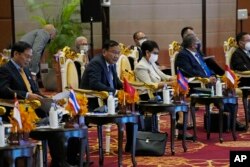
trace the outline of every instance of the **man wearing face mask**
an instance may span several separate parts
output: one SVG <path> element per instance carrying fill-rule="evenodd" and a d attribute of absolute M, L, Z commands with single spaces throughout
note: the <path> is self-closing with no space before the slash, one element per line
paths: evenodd
<path fill-rule="evenodd" d="M 250 34 L 246 32 L 242 32 L 238 34 L 237 33 L 236 40 L 238 47 L 234 53 L 233 53 L 230 64 L 231 68 L 231 69 L 239 71 L 249 71 L 250 69 Z M 245 78 L 241 77 L 240 80 L 239 87 L 246 86 L 250 86 L 250 78 Z"/>
<path fill-rule="evenodd" d="M 137 46 L 138 54 L 138 61 L 137 59 L 138 63 L 141 59 L 143 55 L 141 50 L 141 46 L 143 42 L 147 40 L 147 38 L 144 32 L 140 31 L 138 31 L 133 34 L 133 39 L 135 43 L 136 48 Z"/>
<path fill-rule="evenodd" d="M 76 38 L 75 41 L 75 50 L 77 53 L 81 53 L 83 56 L 82 58 L 84 63 L 87 64 L 88 64 L 89 60 L 88 53 L 89 47 L 88 43 L 87 38 L 83 36 L 80 36 Z"/>
<path fill-rule="evenodd" d="M 197 37 L 193 34 L 189 34 L 184 37 L 182 45 L 183 45 L 183 48 L 179 53 L 176 58 L 175 65 L 176 69 L 176 71 L 178 67 L 179 69 L 185 77 L 198 77 L 209 78 L 209 80 L 211 84 L 215 84 L 216 80 L 215 73 L 208 67 L 203 59 L 202 59 L 197 50 Z M 232 123 L 233 118 L 234 117 L 232 117 L 234 109 L 233 111 L 234 106 L 230 104 L 226 104 L 224 105 L 225 111 L 231 112 L 230 116 L 230 120 Z M 245 126 L 239 122 L 237 120 L 236 125 L 236 129 L 237 131 L 241 131 L 245 130 Z M 194 86 L 190 86 L 190 92 L 194 92 L 193 91 Z"/>
<path fill-rule="evenodd" d="M 195 35 L 197 39 L 197 52 L 199 52 L 199 55 L 202 56 L 202 57 L 206 63 L 208 67 L 212 70 L 213 70 L 216 75 L 224 75 L 224 71 L 216 62 L 213 58 L 206 58 L 208 59 L 204 58 L 207 56 L 201 51 L 202 47 L 201 42 L 197 36 L 194 31 L 194 28 L 190 26 L 186 26 L 188 27 L 184 27 L 181 31 L 181 34 L 182 40 L 186 35 L 191 34 Z"/>

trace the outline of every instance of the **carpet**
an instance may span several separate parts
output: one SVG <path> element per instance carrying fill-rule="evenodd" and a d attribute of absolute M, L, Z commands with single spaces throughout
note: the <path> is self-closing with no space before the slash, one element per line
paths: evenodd
<path fill-rule="evenodd" d="M 219 142 L 219 133 L 211 133 L 209 141 L 206 138 L 206 132 L 203 126 L 204 120 L 203 122 L 204 107 L 199 107 L 199 112 L 198 110 L 196 114 L 197 120 L 197 142 L 187 141 L 187 152 L 183 152 L 182 144 L 180 140 L 175 139 L 175 155 L 171 155 L 170 144 L 170 135 L 169 135 L 167 143 L 165 155 L 160 157 L 142 156 L 136 156 L 137 166 L 140 167 L 198 167 L 209 167 L 222 167 L 229 166 L 229 156 L 230 150 L 250 150 L 250 132 L 237 132 L 237 141 L 233 141 L 232 132 L 224 132 L 222 136 L 223 136 L 224 142 L 222 143 Z M 117 129 L 116 125 L 112 125 L 111 132 L 111 149 L 109 154 L 105 153 L 104 156 L 104 166 L 110 167 L 117 166 L 118 157 L 117 154 Z M 91 167 L 95 167 L 99 166 L 98 162 L 99 158 L 98 153 L 98 145 L 97 132 L 96 127 L 89 128 L 89 136 L 90 158 L 94 163 Z M 169 115 L 162 115 L 159 122 L 160 126 L 160 131 L 170 133 L 170 122 Z M 128 167 L 132 167 L 131 157 L 129 153 L 123 152 L 123 166 Z M 238 119 L 244 124 L 244 115 L 242 103 L 239 99 L 239 104 Z M 124 132 L 124 148 L 125 146 L 125 134 Z M 104 138 L 104 150 L 105 148 L 105 136 Z M 192 134 L 192 129 L 188 131 Z M 105 130 L 102 134 L 105 135 Z"/>

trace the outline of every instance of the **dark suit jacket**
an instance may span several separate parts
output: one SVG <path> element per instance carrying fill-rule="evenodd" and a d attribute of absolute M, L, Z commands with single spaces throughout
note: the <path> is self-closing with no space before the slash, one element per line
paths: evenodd
<path fill-rule="evenodd" d="M 8 63 L 3 66 L 0 67 L 0 98 L 7 99 L 14 99 L 14 95 L 15 91 L 17 94 L 17 98 L 20 99 L 25 99 L 26 95 L 28 91 L 24 82 L 20 74 L 20 73 L 12 62 L 13 61 L 9 61 Z M 34 81 L 31 76 L 31 74 L 28 68 L 24 68 L 24 72 L 26 73 L 27 78 L 29 81 L 31 86 L 32 92 L 40 95 L 44 97 L 39 91 L 39 89 Z M 47 116 L 48 111 L 44 111 L 41 106 L 40 108 L 36 109 L 36 113 L 38 117 L 42 118 Z M 8 122 L 8 118 L 10 111 L 13 108 L 7 107 L 6 108 L 7 111 L 3 118 L 4 120 Z"/>
<path fill-rule="evenodd" d="M 12 62 L 13 61 L 9 61 L 8 63 L 1 67 L 0 68 L 0 98 L 9 99 L 13 99 L 14 97 L 14 92 L 18 93 L 17 94 L 17 98 L 22 99 L 26 98 L 26 94 L 28 91 L 24 82 L 20 74 L 20 73 Z M 32 78 L 31 75 L 30 70 L 29 72 L 28 68 L 24 68 L 24 71 L 31 86 L 33 93 L 39 94 L 41 95 L 37 86 L 37 85 Z M 9 90 L 12 89 L 13 91 Z"/>
<path fill-rule="evenodd" d="M 237 48 L 235 52 L 233 54 L 231 59 L 230 66 L 232 70 L 242 71 L 246 71 L 250 70 L 250 59 L 247 55 L 241 48 Z M 240 81 L 239 86 L 250 86 L 250 78 L 240 78 Z"/>
<path fill-rule="evenodd" d="M 123 86 L 117 75 L 116 68 L 114 67 L 112 71 L 113 73 L 113 78 L 114 88 L 111 88 L 109 83 L 108 80 L 108 71 L 106 62 L 103 56 L 104 55 L 96 55 L 89 63 L 86 68 L 83 74 L 81 81 L 80 88 L 84 89 L 88 89 L 102 91 L 106 91 L 115 93 L 115 91 L 122 88 Z M 88 105 L 89 111 L 93 111 L 95 108 L 99 107 L 97 99 L 89 98 L 88 101 Z"/>
<path fill-rule="evenodd" d="M 191 52 L 186 49 L 182 49 L 178 54 L 175 61 L 175 69 L 176 71 L 178 67 L 179 69 L 185 77 L 206 77 L 206 75 L 203 69 L 199 63 L 198 63 L 194 57 Z M 211 71 L 214 76 L 214 73 L 211 69 Z"/>
<path fill-rule="evenodd" d="M 103 55 L 97 55 L 91 60 L 84 72 L 81 81 L 80 88 L 85 89 L 89 89 L 101 91 L 106 91 L 116 93 L 114 92 L 118 89 L 120 89 L 123 87 L 121 82 L 118 77 L 117 74 L 116 69 L 114 64 L 114 67 L 112 71 L 113 75 L 113 77 L 114 89 L 110 87 L 108 80 L 108 71 L 105 59 L 104 59 Z"/>

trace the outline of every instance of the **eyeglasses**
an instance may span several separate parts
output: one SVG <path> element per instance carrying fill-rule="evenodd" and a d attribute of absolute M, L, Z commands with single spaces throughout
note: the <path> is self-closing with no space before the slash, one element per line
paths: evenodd
<path fill-rule="evenodd" d="M 107 51 L 115 55 L 120 55 L 120 51 L 113 50 L 109 50 Z"/>
<path fill-rule="evenodd" d="M 159 52 L 151 52 L 151 53 L 159 55 Z"/>
<path fill-rule="evenodd" d="M 27 59 L 31 59 L 32 57 L 32 55 L 27 54 L 23 52 L 24 53 L 21 53 L 19 52 L 20 55 L 22 55 Z"/>
<path fill-rule="evenodd" d="M 147 39 L 147 37 L 145 36 L 143 37 L 138 37 L 137 39 L 138 41 L 143 39 Z"/>

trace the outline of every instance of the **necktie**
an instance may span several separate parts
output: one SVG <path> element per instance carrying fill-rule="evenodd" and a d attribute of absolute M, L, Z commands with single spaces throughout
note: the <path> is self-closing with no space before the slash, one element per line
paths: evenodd
<path fill-rule="evenodd" d="M 28 92 L 32 92 L 31 87 L 31 86 L 24 71 L 21 67 L 20 69 L 20 73 L 25 84 L 28 91 Z"/>
<path fill-rule="evenodd" d="M 211 71 L 210 70 L 202 58 L 197 52 L 195 55 L 198 59 L 199 63 L 201 66 L 207 77 L 210 77 L 211 75 Z"/>
<path fill-rule="evenodd" d="M 111 88 L 114 88 L 113 78 L 112 65 L 108 65 L 108 77 L 109 83 Z"/>

